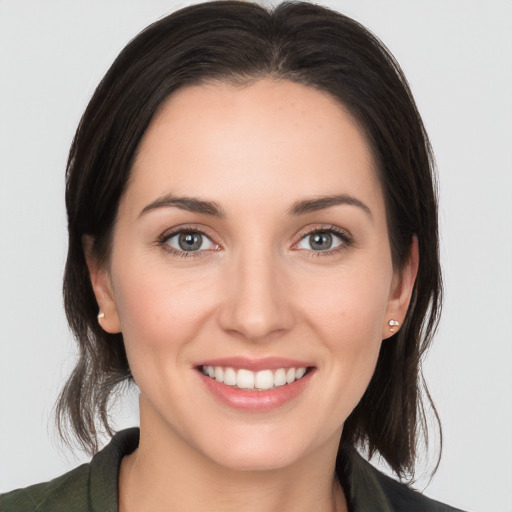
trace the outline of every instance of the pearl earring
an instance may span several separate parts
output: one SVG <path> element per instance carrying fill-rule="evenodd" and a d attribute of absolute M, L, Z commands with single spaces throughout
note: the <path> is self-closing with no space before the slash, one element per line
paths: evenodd
<path fill-rule="evenodd" d="M 392 319 L 390 320 L 389 320 L 388 324 L 390 327 L 390 332 L 394 334 L 397 330 L 398 326 L 400 325 L 399 322 L 393 319 Z"/>
<path fill-rule="evenodd" d="M 101 318 L 102 320 L 105 316 L 104 312 L 100 312 L 97 316 L 98 322 Z"/>

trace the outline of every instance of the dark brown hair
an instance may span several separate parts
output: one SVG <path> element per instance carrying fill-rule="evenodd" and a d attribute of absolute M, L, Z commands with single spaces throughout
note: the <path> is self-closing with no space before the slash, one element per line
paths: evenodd
<path fill-rule="evenodd" d="M 160 104 L 176 90 L 191 84 L 219 81 L 244 84 L 265 77 L 290 80 L 328 93 L 347 108 L 364 129 L 373 150 L 386 203 L 391 250 L 395 269 L 403 268 L 414 236 L 418 239 L 420 257 L 418 273 L 409 310 L 400 331 L 382 345 L 376 369 L 365 395 L 345 423 L 341 442 L 366 447 L 370 456 L 378 451 L 399 476 L 413 473 L 419 432 L 426 432 L 423 399 L 432 404 L 421 377 L 420 361 L 431 340 L 440 311 L 442 289 L 438 250 L 437 205 L 433 158 L 429 141 L 403 73 L 391 54 L 379 40 L 357 22 L 331 10 L 307 3 L 284 3 L 271 10 L 248 2 L 224 1 L 194 5 L 175 12 L 145 29 L 121 52 L 97 88 L 81 120 L 70 150 L 67 172 L 66 202 L 69 225 L 69 247 L 64 279 L 64 299 L 68 320 L 79 345 L 79 359 L 56 405 L 60 431 L 65 435 L 69 423 L 82 446 L 94 452 L 97 448 L 97 428 L 111 433 L 108 412 L 109 400 L 119 384 L 132 379 L 121 335 L 103 332 L 96 319 L 98 311 L 82 248 L 84 233 L 94 238 L 93 252 L 100 261 L 108 259 L 111 235 L 121 195 L 126 187 L 138 145 Z"/>

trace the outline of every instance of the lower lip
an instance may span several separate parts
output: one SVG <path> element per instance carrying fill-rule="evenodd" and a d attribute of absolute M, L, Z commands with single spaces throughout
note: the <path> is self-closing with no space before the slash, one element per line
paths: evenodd
<path fill-rule="evenodd" d="M 309 381 L 313 372 L 309 370 L 302 378 L 291 383 L 270 390 L 260 391 L 249 391 L 221 383 L 205 375 L 200 370 L 198 372 L 202 380 L 212 394 L 223 403 L 235 409 L 256 412 L 264 412 L 279 408 L 291 402 L 303 392 Z"/>

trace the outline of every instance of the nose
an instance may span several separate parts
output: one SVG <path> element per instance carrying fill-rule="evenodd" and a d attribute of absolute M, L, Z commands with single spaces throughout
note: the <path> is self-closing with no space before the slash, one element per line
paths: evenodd
<path fill-rule="evenodd" d="M 276 337 L 286 332 L 292 327 L 294 319 L 285 272 L 282 267 L 271 254 L 249 255 L 239 255 L 234 264 L 230 265 L 227 278 L 223 287 L 224 295 L 218 314 L 218 319 L 221 329 L 251 341 L 259 341 Z"/>

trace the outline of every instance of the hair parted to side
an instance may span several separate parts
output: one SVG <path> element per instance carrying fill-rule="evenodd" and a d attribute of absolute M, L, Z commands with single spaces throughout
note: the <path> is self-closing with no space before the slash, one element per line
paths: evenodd
<path fill-rule="evenodd" d="M 411 304 L 400 330 L 383 343 L 374 375 L 364 396 L 345 423 L 341 442 L 367 447 L 370 457 L 378 451 L 400 477 L 413 474 L 419 435 L 427 434 L 423 399 L 435 410 L 421 376 L 421 360 L 436 328 L 441 307 L 442 287 L 438 250 L 438 228 L 435 171 L 429 140 L 401 69 L 384 45 L 359 23 L 332 10 L 307 3 L 283 3 L 270 10 L 249 2 L 215 1 L 186 7 L 149 26 L 126 46 L 98 86 L 80 122 L 70 150 L 67 171 L 66 201 L 69 232 L 69 245 L 63 288 L 67 317 L 79 346 L 79 359 L 60 396 L 56 411 L 60 432 L 65 438 L 71 428 L 82 447 L 92 452 L 98 449 L 97 432 L 103 428 L 112 435 L 108 413 L 109 400 L 119 385 L 132 379 L 121 334 L 107 334 L 97 323 L 98 310 L 82 247 L 84 234 L 94 239 L 92 250 L 99 261 L 108 261 L 111 237 L 119 202 L 127 183 L 140 140 L 162 102 L 177 89 L 190 85 L 216 81 L 244 84 L 263 78 L 290 80 L 326 92 L 343 104 L 363 127 L 374 154 L 386 204 L 392 258 L 396 270 L 404 267 L 414 235 L 419 245 L 419 267 Z"/>

